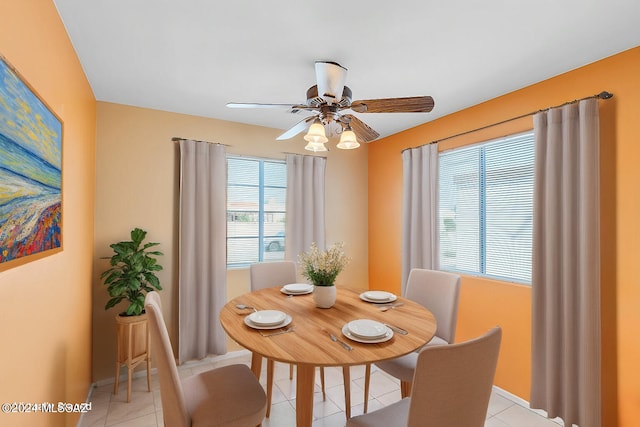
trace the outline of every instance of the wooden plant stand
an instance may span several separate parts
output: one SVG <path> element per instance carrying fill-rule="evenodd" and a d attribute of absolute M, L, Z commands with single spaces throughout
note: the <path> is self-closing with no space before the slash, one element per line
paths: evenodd
<path fill-rule="evenodd" d="M 133 370 L 142 362 L 146 361 L 148 391 L 151 392 L 151 367 L 150 344 L 150 333 L 146 314 L 142 314 L 138 316 L 115 316 L 117 328 L 117 349 L 116 372 L 114 390 L 114 394 L 117 394 L 119 383 L 120 369 L 122 365 L 126 365 L 127 369 L 128 382 L 127 387 L 127 402 L 131 402 L 131 390 Z"/>

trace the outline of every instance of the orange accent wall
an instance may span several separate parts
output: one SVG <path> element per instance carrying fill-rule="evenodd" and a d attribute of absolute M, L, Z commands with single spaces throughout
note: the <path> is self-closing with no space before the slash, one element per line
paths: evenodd
<path fill-rule="evenodd" d="M 640 271 L 640 157 L 640 46 L 613 56 L 375 142 L 369 145 L 369 275 L 371 288 L 400 292 L 401 244 L 402 150 L 435 140 L 607 90 L 614 94 L 614 98 L 600 102 L 601 150 L 601 246 L 602 401 L 604 426 L 634 427 L 640 417 L 640 374 L 636 368 L 640 359 L 640 288 L 636 282 Z M 456 341 L 466 340 L 497 324 L 503 327 L 504 335 L 496 378 L 498 386 L 528 401 L 530 388 L 531 294 L 529 286 L 463 276 Z M 532 118 L 526 118 L 440 143 L 440 150 L 510 134 L 532 128 Z"/>
<path fill-rule="evenodd" d="M 55 254 L 0 272 L 0 396 L 0 402 L 61 402 L 80 403 L 86 400 L 91 383 L 91 282 L 92 272 L 95 166 L 96 102 L 52 0 L 0 1 L 0 52 L 21 74 L 63 121 L 63 250 Z M 0 426 L 76 426 L 80 414 L 0 413 Z"/>

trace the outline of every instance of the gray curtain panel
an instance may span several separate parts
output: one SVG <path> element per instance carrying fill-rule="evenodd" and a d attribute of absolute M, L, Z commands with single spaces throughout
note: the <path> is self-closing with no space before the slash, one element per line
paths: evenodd
<path fill-rule="evenodd" d="M 439 246 L 438 223 L 438 144 L 430 144 L 403 151 L 403 192 L 402 225 L 402 294 L 404 294 L 409 273 L 413 268 L 432 269 L 438 269 Z"/>
<path fill-rule="evenodd" d="M 286 159 L 287 167 L 286 230 L 285 259 L 291 260 L 297 263 L 299 254 L 308 250 L 314 241 L 320 249 L 325 249 L 325 178 L 326 158 L 293 154 L 287 154 Z"/>
<path fill-rule="evenodd" d="M 180 198 L 179 253 L 179 359 L 181 364 L 189 360 L 203 358 L 210 354 L 226 354 L 226 335 L 219 322 L 219 313 L 226 301 L 226 158 L 224 146 L 210 143 L 185 140 L 180 140 Z"/>
<path fill-rule="evenodd" d="M 535 166 L 532 295 L 532 364 L 531 407 L 545 410 L 550 417 L 561 417 L 568 426 L 576 424 L 582 427 L 597 427 L 601 426 L 600 273 L 599 179 L 599 124 L 597 99 L 588 99 L 534 115 L 535 146 Z"/>

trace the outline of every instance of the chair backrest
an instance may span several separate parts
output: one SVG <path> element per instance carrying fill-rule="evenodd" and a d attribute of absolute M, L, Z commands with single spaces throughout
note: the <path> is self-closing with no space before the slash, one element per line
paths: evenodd
<path fill-rule="evenodd" d="M 295 262 L 291 261 L 275 261 L 273 262 L 263 262 L 250 265 L 250 275 L 251 289 L 252 291 L 275 286 L 296 283 L 297 279 Z"/>
<path fill-rule="evenodd" d="M 416 369 L 414 374 L 407 427 L 480 427 L 484 426 L 496 368 L 502 333 L 501 327 L 496 327 L 479 337 L 465 342 L 441 346 L 427 346 L 419 354 Z"/>
<path fill-rule="evenodd" d="M 145 309 L 148 318 L 151 335 L 151 346 L 155 357 L 158 377 L 160 382 L 160 388 L 164 422 L 165 426 L 187 427 L 192 424 L 186 406 L 183 390 L 165 323 L 162 315 L 160 295 L 157 291 L 147 293 L 145 300 Z"/>
<path fill-rule="evenodd" d="M 409 275 L 404 296 L 426 307 L 435 317 L 437 324 L 437 328 L 436 335 L 448 343 L 453 343 L 455 336 L 456 329 L 460 288 L 460 276 L 456 274 L 434 270 L 420 269 L 412 269 Z"/>

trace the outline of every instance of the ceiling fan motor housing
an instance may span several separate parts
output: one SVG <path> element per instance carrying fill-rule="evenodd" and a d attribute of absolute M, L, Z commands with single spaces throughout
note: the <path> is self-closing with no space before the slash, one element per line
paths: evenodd
<path fill-rule="evenodd" d="M 317 85 L 313 85 L 308 89 L 306 94 L 307 100 L 306 104 L 311 107 L 319 107 L 324 104 L 327 104 L 326 100 L 322 97 L 318 95 L 318 89 Z M 348 86 L 344 86 L 342 97 L 339 103 L 333 104 L 342 107 L 347 107 L 351 105 L 352 99 L 352 92 Z"/>

